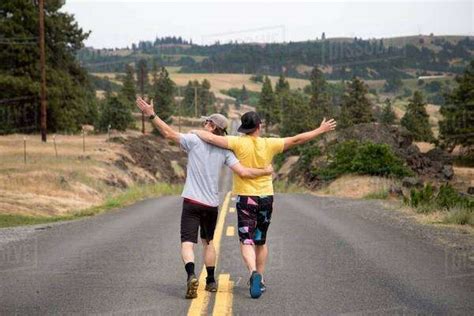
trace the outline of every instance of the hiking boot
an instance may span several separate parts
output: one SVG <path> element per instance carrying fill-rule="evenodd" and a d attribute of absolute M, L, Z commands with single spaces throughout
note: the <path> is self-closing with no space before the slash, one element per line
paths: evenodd
<path fill-rule="evenodd" d="M 187 283 L 186 298 L 187 299 L 192 299 L 197 297 L 197 291 L 199 283 L 199 282 L 195 275 L 191 275 L 188 279 Z"/>
<path fill-rule="evenodd" d="M 206 285 L 205 290 L 209 292 L 217 292 L 217 283 L 214 281 L 209 281 L 211 282 L 206 282 Z"/>

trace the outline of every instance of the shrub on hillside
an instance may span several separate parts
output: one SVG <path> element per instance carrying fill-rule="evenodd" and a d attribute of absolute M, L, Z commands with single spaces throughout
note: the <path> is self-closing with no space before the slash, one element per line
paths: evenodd
<path fill-rule="evenodd" d="M 326 168 L 321 168 L 314 171 L 317 175 L 326 180 L 332 179 L 343 174 L 353 173 L 371 175 L 401 177 L 414 174 L 411 170 L 405 166 L 402 160 L 396 156 L 388 145 L 384 144 L 377 144 L 370 142 L 360 142 L 353 140 L 349 140 L 334 146 L 330 151 L 328 155 L 330 163 Z"/>
<path fill-rule="evenodd" d="M 403 164 L 402 160 L 396 156 L 388 145 L 384 144 L 376 144 L 367 142 L 360 145 L 352 160 L 352 171 L 360 174 L 381 175 L 379 176 L 393 175 L 399 177 L 403 177 L 412 173 Z"/>

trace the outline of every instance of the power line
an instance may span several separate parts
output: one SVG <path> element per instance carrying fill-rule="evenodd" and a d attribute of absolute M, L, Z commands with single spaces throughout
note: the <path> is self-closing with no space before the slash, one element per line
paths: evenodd
<path fill-rule="evenodd" d="M 35 98 L 35 96 L 20 96 L 22 97 L 18 97 L 6 99 L 0 99 L 0 104 L 9 104 L 20 101 L 33 101 Z"/>

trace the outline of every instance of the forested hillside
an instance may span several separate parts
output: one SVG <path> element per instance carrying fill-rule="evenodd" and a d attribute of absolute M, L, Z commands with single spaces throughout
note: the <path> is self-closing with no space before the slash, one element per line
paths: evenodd
<path fill-rule="evenodd" d="M 452 36 L 420 36 L 380 39 L 340 38 L 297 42 L 264 44 L 232 43 L 203 46 L 176 37 L 158 38 L 154 41 L 143 41 L 134 45 L 129 49 L 120 49 L 98 50 L 86 48 L 78 52 L 78 60 L 92 72 L 122 72 L 126 64 L 144 57 L 166 66 L 180 66 L 183 73 L 244 73 L 278 75 L 283 72 L 290 77 L 307 78 L 315 65 L 319 65 L 323 70 L 327 79 L 349 79 L 356 76 L 366 79 L 414 78 L 423 75 L 442 73 L 461 73 L 473 56 L 474 48 L 474 37 Z"/>

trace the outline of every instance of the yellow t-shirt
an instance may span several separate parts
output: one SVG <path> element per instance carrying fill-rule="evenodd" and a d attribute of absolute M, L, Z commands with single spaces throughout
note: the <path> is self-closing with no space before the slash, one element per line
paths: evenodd
<path fill-rule="evenodd" d="M 274 156 L 275 155 L 282 152 L 284 147 L 284 142 L 283 138 L 267 138 L 245 135 L 243 136 L 227 136 L 229 149 L 233 151 L 243 166 L 254 168 L 264 168 L 270 164 Z M 258 177 L 253 179 L 240 177 L 234 173 L 233 178 L 233 193 L 239 195 L 261 196 L 264 195 L 273 195 L 272 175 Z"/>

